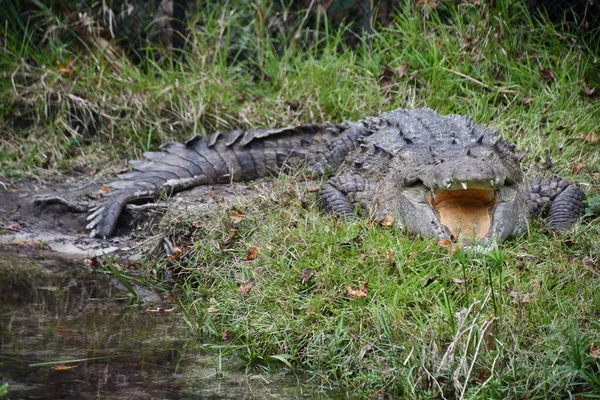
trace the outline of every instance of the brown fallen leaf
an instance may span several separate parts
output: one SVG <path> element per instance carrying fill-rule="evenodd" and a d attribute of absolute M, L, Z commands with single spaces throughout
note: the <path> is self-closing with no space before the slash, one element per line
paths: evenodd
<path fill-rule="evenodd" d="M 598 137 L 596 131 L 592 131 L 589 135 L 582 134 L 581 137 L 586 143 L 594 143 L 598 142 Z"/>
<path fill-rule="evenodd" d="M 594 343 L 591 343 L 589 353 L 590 356 L 595 359 L 600 358 L 600 347 L 596 347 Z"/>
<path fill-rule="evenodd" d="M 520 100 L 523 105 L 530 105 L 534 103 L 534 99 L 533 98 L 523 97 Z"/>
<path fill-rule="evenodd" d="M 167 258 L 170 260 L 176 260 L 178 259 L 187 251 L 188 247 L 175 247 L 172 252 Z"/>
<path fill-rule="evenodd" d="M 207 195 L 210 197 L 214 200 L 218 199 L 217 198 L 217 196 L 214 191 L 212 191 Z"/>
<path fill-rule="evenodd" d="M 451 247 L 452 245 L 452 241 L 447 239 L 439 240 L 437 244 L 442 247 Z"/>
<path fill-rule="evenodd" d="M 308 268 L 304 268 L 301 273 L 301 284 L 304 285 L 310 281 L 311 280 L 312 280 L 315 275 L 314 271 L 312 269 Z"/>
<path fill-rule="evenodd" d="M 350 299 L 362 298 L 367 296 L 368 292 L 368 282 L 365 282 L 360 289 L 353 289 L 351 285 L 347 285 L 347 290 L 350 297 Z"/>
<path fill-rule="evenodd" d="M 227 330 L 224 330 L 222 333 L 222 340 L 224 340 L 228 341 L 233 339 L 234 338 L 234 334 L 231 332 Z"/>
<path fill-rule="evenodd" d="M 399 78 L 401 78 L 405 76 L 407 72 L 408 68 L 408 64 L 401 64 L 401 65 L 395 68 L 394 70 Z"/>
<path fill-rule="evenodd" d="M 600 273 L 597 268 L 597 266 L 593 258 L 588 256 L 583 259 L 583 267 L 594 275 L 598 277 L 600 277 Z"/>
<path fill-rule="evenodd" d="M 379 226 L 384 227 L 393 227 L 394 225 L 394 218 L 391 216 L 387 214 L 384 214 L 382 218 L 378 221 Z"/>
<path fill-rule="evenodd" d="M 528 303 L 532 301 L 533 301 L 533 296 L 529 293 L 520 294 L 519 292 L 515 291 L 511 291 L 509 294 L 512 299 L 516 302 L 523 303 Z"/>
<path fill-rule="evenodd" d="M 595 90 L 595 88 L 589 88 L 591 87 L 584 86 L 581 90 L 582 93 L 588 96 L 590 96 L 594 94 Z"/>
<path fill-rule="evenodd" d="M 252 247 L 248 249 L 246 256 L 246 260 L 251 261 L 249 260 L 254 260 L 257 258 L 259 249 L 257 248 L 259 247 Z"/>
<path fill-rule="evenodd" d="M 101 264 L 97 257 L 91 257 L 93 258 L 85 259 L 84 260 L 84 264 L 88 266 L 93 267 L 95 268 L 100 266 Z"/>
<path fill-rule="evenodd" d="M 210 297 L 209 300 L 209 304 L 210 304 L 206 311 L 209 313 L 215 313 L 218 311 L 215 305 L 218 303 L 214 297 Z"/>
<path fill-rule="evenodd" d="M 235 224 L 239 223 L 240 222 L 244 219 L 244 214 L 238 209 L 234 207 L 230 210 L 231 212 L 229 216 L 229 219 Z"/>
<path fill-rule="evenodd" d="M 73 76 L 75 72 L 75 68 L 73 66 L 73 57 L 69 57 L 69 59 L 63 63 L 61 60 L 56 60 L 56 65 L 58 69 L 58 71 L 61 76 L 69 78 Z"/>
<path fill-rule="evenodd" d="M 237 229 L 230 229 L 230 235 L 226 237 L 220 245 L 223 246 L 227 246 L 231 244 L 236 239 L 238 231 Z"/>
<path fill-rule="evenodd" d="M 554 80 L 555 74 L 553 70 L 551 69 L 545 68 L 540 71 L 540 75 L 543 80 L 548 83 L 549 83 Z"/>
<path fill-rule="evenodd" d="M 384 95 L 394 86 L 395 75 L 393 71 L 389 67 L 385 66 L 383 66 L 383 71 L 379 76 L 379 83 L 381 90 Z"/>
<path fill-rule="evenodd" d="M 417 7 L 421 8 L 425 8 L 427 7 L 433 10 L 435 10 L 436 9 L 438 5 L 438 1 L 436 0 L 418 0 L 415 5 Z"/>
<path fill-rule="evenodd" d="M 243 296 L 248 296 L 252 289 L 253 285 L 253 281 L 251 280 L 244 284 L 240 284 L 238 287 L 238 293 Z"/>
<path fill-rule="evenodd" d="M 97 191 L 92 193 L 92 195 L 105 195 L 111 192 L 111 191 L 110 187 L 106 186 L 104 186 L 97 190 Z"/>
<path fill-rule="evenodd" d="M 65 371 L 73 369 L 78 367 L 80 365 L 76 364 L 78 365 L 55 365 L 53 368 L 54 371 Z"/>
<path fill-rule="evenodd" d="M 579 175 L 581 171 L 584 167 L 584 163 L 581 161 L 575 162 L 577 163 L 572 164 L 572 168 L 575 174 L 578 175 Z"/>
<path fill-rule="evenodd" d="M 362 360 L 366 354 L 372 350 L 374 346 L 368 343 L 366 343 L 360 348 L 358 356 L 359 360 Z"/>

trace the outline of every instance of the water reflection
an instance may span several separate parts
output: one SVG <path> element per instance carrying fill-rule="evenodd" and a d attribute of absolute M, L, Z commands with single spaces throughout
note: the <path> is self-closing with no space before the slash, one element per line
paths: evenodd
<path fill-rule="evenodd" d="M 107 277 L 90 271 L 78 263 L 71 263 L 55 259 L 35 259 L 30 256 L 0 252 L 0 383 L 9 382 L 9 399 L 120 398 L 124 399 L 227 398 L 288 398 L 341 397 L 317 387 L 302 384 L 302 379 L 290 374 L 248 375 L 242 373 L 237 360 L 233 358 L 223 358 L 205 350 L 197 339 L 192 337 L 177 312 L 149 312 L 147 306 L 132 305 L 127 291 L 121 290 Z M 217 374 L 216 366 L 229 365 Z"/>

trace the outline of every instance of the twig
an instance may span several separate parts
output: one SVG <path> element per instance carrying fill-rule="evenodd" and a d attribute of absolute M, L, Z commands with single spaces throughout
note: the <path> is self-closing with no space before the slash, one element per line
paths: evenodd
<path fill-rule="evenodd" d="M 494 87 L 486 84 L 474 78 L 462 73 L 461 72 L 445 68 L 443 68 L 444 71 L 449 72 L 463 78 L 484 88 L 490 91 L 498 92 L 504 94 L 518 94 L 519 92 L 515 90 Z"/>

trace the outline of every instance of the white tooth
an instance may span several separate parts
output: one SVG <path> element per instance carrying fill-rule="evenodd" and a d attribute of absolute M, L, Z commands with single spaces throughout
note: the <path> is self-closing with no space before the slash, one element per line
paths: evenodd
<path fill-rule="evenodd" d="M 461 182 L 461 186 L 462 186 L 464 190 L 467 190 L 467 183 L 465 182 Z"/>
<path fill-rule="evenodd" d="M 495 186 L 493 178 L 491 181 L 490 179 L 490 184 L 492 187 Z"/>
<path fill-rule="evenodd" d="M 447 189 L 450 189 L 452 185 L 452 183 L 451 182 L 447 183 L 447 187 L 446 185 Z"/>

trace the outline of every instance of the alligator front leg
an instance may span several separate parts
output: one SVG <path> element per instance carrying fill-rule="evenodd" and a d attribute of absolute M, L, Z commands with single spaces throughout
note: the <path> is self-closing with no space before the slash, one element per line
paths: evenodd
<path fill-rule="evenodd" d="M 586 196 L 576 184 L 567 181 L 559 177 L 537 177 L 532 181 L 525 184 L 523 192 L 528 204 L 531 217 L 548 216 L 547 224 L 551 230 L 562 231 L 567 229 L 578 221 L 584 214 Z"/>
<path fill-rule="evenodd" d="M 332 177 L 320 188 L 317 196 L 320 207 L 324 212 L 330 212 L 340 216 L 354 216 L 357 208 L 363 210 L 368 199 L 372 193 L 372 189 L 368 180 L 359 175 L 349 173 Z"/>

